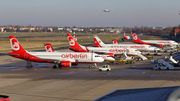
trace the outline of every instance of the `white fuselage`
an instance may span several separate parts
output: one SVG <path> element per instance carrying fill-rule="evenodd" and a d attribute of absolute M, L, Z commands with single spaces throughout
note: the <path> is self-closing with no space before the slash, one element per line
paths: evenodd
<path fill-rule="evenodd" d="M 58 61 L 56 62 L 63 61 L 69 61 L 73 63 L 99 63 L 104 61 L 104 59 L 99 55 L 95 53 L 91 53 L 79 52 L 28 52 L 28 53 L 41 59 L 49 60 L 54 61 Z"/>
<path fill-rule="evenodd" d="M 141 54 L 141 52 L 135 49 L 131 49 L 121 48 L 109 48 L 95 47 L 88 47 L 89 51 L 97 53 L 114 53 L 114 55 L 122 55 L 120 54 L 126 53 L 128 55 L 137 55 Z"/>
<path fill-rule="evenodd" d="M 121 48 L 134 49 L 141 51 L 154 51 L 161 50 L 159 48 L 151 46 L 152 45 L 147 45 L 133 44 L 104 44 L 106 45 L 102 45 L 102 47 L 107 48 Z"/>
<path fill-rule="evenodd" d="M 166 47 L 166 46 L 169 47 L 170 46 L 171 47 L 175 47 L 179 44 L 177 42 L 170 40 L 141 40 L 144 42 L 154 44 L 161 44 Z"/>
<path fill-rule="evenodd" d="M 108 55 L 100 55 L 99 53 L 100 57 L 101 57 L 105 60 L 109 60 L 113 61 L 116 60 L 112 57 Z"/>

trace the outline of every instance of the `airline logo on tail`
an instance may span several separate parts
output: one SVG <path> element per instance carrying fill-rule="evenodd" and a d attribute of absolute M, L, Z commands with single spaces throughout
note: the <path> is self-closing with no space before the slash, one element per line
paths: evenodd
<path fill-rule="evenodd" d="M 52 49 L 51 43 L 44 43 L 45 48 L 47 52 L 54 52 L 53 47 Z"/>
<path fill-rule="evenodd" d="M 133 40 L 137 40 L 137 36 L 133 35 Z"/>
<path fill-rule="evenodd" d="M 115 44 L 119 44 L 117 40 L 118 39 L 112 39 L 114 45 Z"/>
<path fill-rule="evenodd" d="M 45 46 L 45 47 L 47 50 L 47 52 L 53 52 L 52 48 L 49 46 Z"/>
<path fill-rule="evenodd" d="M 96 43 L 92 46 L 99 47 L 103 47 L 100 45 L 101 41 L 101 40 L 98 41 L 94 36 L 94 43 Z"/>
<path fill-rule="evenodd" d="M 97 40 L 93 41 L 96 43 L 94 44 L 98 44 L 98 41 Z M 99 41 L 99 43 L 100 43 L 100 42 Z"/>
<path fill-rule="evenodd" d="M 70 46 L 74 46 L 75 45 L 75 41 L 71 38 L 69 38 L 69 42 Z"/>
<path fill-rule="evenodd" d="M 135 33 L 131 33 L 134 35 L 132 35 L 133 37 L 132 41 L 138 43 L 143 43 L 137 36 Z M 145 44 L 145 43 L 144 42 L 144 44 Z"/>
<path fill-rule="evenodd" d="M 26 52 L 26 50 L 24 50 L 24 49 L 14 36 L 9 36 L 11 47 L 13 52 L 17 53 L 22 54 Z"/>
<path fill-rule="evenodd" d="M 75 47 L 80 47 L 78 44 L 71 35 L 72 34 L 67 33 L 68 38 L 70 47 L 74 48 Z"/>
<path fill-rule="evenodd" d="M 90 51 L 86 48 L 88 47 L 81 46 L 77 43 L 71 35 L 72 34 L 67 33 L 68 39 L 69 40 L 70 50 L 72 50 L 76 52 L 85 52 Z"/>
<path fill-rule="evenodd" d="M 19 43 L 15 38 L 11 38 L 10 40 L 11 46 L 13 50 L 18 51 L 20 48 Z"/>

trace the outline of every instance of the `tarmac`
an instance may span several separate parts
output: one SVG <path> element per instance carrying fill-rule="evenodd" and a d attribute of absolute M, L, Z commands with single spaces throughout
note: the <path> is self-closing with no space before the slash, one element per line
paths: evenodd
<path fill-rule="evenodd" d="M 139 61 L 135 64 L 110 64 L 113 71 L 105 72 L 100 72 L 97 68 L 93 69 L 88 69 L 88 64 L 82 64 L 68 68 L 64 68 L 54 69 L 52 68 L 53 64 L 43 63 L 33 63 L 34 68 L 26 68 L 26 61 L 15 58 L 8 56 L 0 56 L 0 81 L 1 79 L 0 86 L 0 94 L 9 96 L 11 101 L 91 101 L 101 97 L 111 92 L 118 90 L 128 90 L 153 88 L 153 89 L 161 87 L 172 87 L 172 88 L 180 86 L 180 68 L 176 66 L 175 70 L 151 70 L 153 64 L 150 64 L 150 60 L 146 61 Z M 146 93 L 146 96 L 150 98 L 152 97 L 151 93 Z M 165 57 L 163 56 L 155 56 L 154 59 Z M 127 94 L 127 91 L 121 91 L 122 95 Z M 133 100 L 133 96 L 125 96 L 125 98 L 132 98 Z M 99 63 L 98 66 L 100 66 L 107 63 Z M 63 49 L 62 51 L 68 51 L 68 49 Z M 179 55 L 179 52 L 174 55 Z M 163 96 L 168 96 L 166 95 L 160 95 Z"/>

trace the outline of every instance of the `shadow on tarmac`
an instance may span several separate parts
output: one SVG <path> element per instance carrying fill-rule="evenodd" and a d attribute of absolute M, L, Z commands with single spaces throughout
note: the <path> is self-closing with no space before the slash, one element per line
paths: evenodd
<path fill-rule="evenodd" d="M 146 70 L 159 71 L 180 71 L 180 67 L 179 69 L 165 70 L 153 70 L 152 68 L 146 67 L 141 68 L 135 67 L 131 68 L 127 68 L 127 69 L 138 70 Z"/>
<path fill-rule="evenodd" d="M 180 91 L 179 86 L 174 86 L 172 87 L 165 87 L 149 88 L 133 89 L 120 90 L 116 90 L 99 98 L 94 100 L 95 101 L 119 101 L 120 98 L 123 101 L 180 101 L 178 100 L 180 97 L 180 93 L 179 93 Z"/>

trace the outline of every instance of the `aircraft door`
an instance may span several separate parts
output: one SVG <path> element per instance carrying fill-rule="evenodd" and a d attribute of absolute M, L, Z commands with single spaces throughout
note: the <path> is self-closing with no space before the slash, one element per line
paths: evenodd
<path fill-rule="evenodd" d="M 94 58 L 93 53 L 91 53 L 90 60 L 91 61 L 93 61 L 93 56 Z"/>

